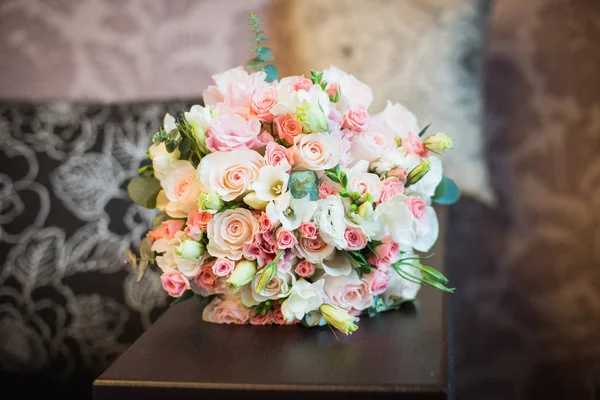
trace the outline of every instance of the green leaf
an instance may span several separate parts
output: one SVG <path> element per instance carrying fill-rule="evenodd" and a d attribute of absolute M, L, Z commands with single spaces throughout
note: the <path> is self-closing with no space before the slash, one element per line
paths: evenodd
<path fill-rule="evenodd" d="M 168 139 L 165 144 L 165 149 L 166 147 L 167 152 L 171 153 L 174 152 L 177 147 L 177 145 L 175 142 Z"/>
<path fill-rule="evenodd" d="M 330 171 L 326 171 L 326 173 L 327 177 L 333 181 L 333 182 L 340 183 L 340 181 L 337 175 L 334 173 Z"/>
<path fill-rule="evenodd" d="M 137 176 L 130 181 L 127 187 L 128 192 L 130 197 L 133 202 L 144 207 L 151 209 L 156 208 L 156 199 L 161 187 L 160 183 L 157 179 L 145 176 Z"/>
<path fill-rule="evenodd" d="M 262 66 L 264 62 L 258 58 L 253 58 L 246 63 L 246 67 L 253 70 L 260 69 Z"/>
<path fill-rule="evenodd" d="M 268 47 L 258 47 L 257 51 L 256 52 L 257 54 L 257 58 L 264 59 L 265 56 L 272 56 L 272 50 Z"/>
<path fill-rule="evenodd" d="M 461 194 L 460 190 L 454 181 L 444 175 L 439 185 L 436 188 L 432 201 L 444 205 L 449 205 L 453 204 L 459 200 Z"/>
<path fill-rule="evenodd" d="M 344 188 L 346 188 L 348 184 L 348 178 L 346 174 L 342 172 L 341 175 L 341 183 Z"/>
<path fill-rule="evenodd" d="M 174 300 L 170 305 L 172 306 L 182 302 L 194 296 L 194 292 L 191 290 L 186 290 L 182 295 Z"/>
<path fill-rule="evenodd" d="M 431 125 L 431 123 L 430 123 L 421 130 L 418 135 L 420 137 L 422 137 L 426 132 Z"/>
<path fill-rule="evenodd" d="M 179 144 L 178 148 L 182 156 L 188 154 L 191 148 L 190 143 L 187 139 L 183 138 Z"/>
<path fill-rule="evenodd" d="M 318 184 L 318 179 L 316 175 L 313 171 L 296 171 L 291 173 L 290 178 L 290 189 L 292 197 L 299 200 L 309 194 L 309 201 L 315 201 L 319 199 Z"/>
<path fill-rule="evenodd" d="M 278 69 L 273 65 L 268 65 L 264 67 L 264 72 L 266 72 L 267 76 L 265 79 L 268 82 L 272 82 L 278 79 L 279 75 Z"/>
<path fill-rule="evenodd" d="M 153 219 L 152 224 L 152 228 L 153 230 L 157 228 L 161 223 L 168 219 L 168 215 L 164 212 L 159 212 Z"/>

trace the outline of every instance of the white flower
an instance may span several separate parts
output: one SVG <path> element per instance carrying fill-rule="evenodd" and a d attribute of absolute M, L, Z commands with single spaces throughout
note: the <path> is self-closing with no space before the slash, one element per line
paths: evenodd
<path fill-rule="evenodd" d="M 414 300 L 421 286 L 420 284 L 407 280 L 394 271 L 391 272 L 389 284 L 385 292 L 380 295 L 385 305 L 389 307 L 390 306 L 396 305 L 404 301 Z M 419 270 L 411 266 L 403 265 L 401 268 L 416 277 L 421 278 L 422 276 Z"/>
<path fill-rule="evenodd" d="M 433 196 L 437 187 L 442 180 L 443 174 L 442 162 L 437 156 L 431 156 L 427 159 L 431 162 L 430 169 L 418 182 L 410 186 L 406 191 L 407 194 L 415 194 L 421 197 L 429 198 Z M 411 172 L 408 168 L 407 171 Z"/>
<path fill-rule="evenodd" d="M 364 160 L 361 160 L 353 166 L 350 170 L 346 171 L 348 178 L 348 189 L 349 193 L 360 193 L 360 199 L 364 200 L 367 193 L 371 194 L 373 201 L 375 201 L 379 199 L 381 192 L 381 182 L 379 176 L 375 174 L 367 172 L 369 165 L 368 161 Z"/>
<path fill-rule="evenodd" d="M 342 156 L 343 146 L 341 139 L 337 136 L 333 136 L 326 132 L 319 132 L 310 134 L 297 136 L 294 145 L 291 149 L 294 159 L 294 167 L 299 170 L 303 169 L 317 171 L 329 169 L 335 167 L 339 162 Z"/>
<path fill-rule="evenodd" d="M 290 192 L 286 192 L 270 203 L 269 204 L 266 209 L 268 218 L 275 224 L 279 222 L 282 224 L 283 228 L 289 231 L 295 230 L 304 222 L 308 222 L 312 217 L 317 207 L 317 202 L 309 200 L 309 195 L 307 195 L 301 199 L 297 199 L 293 198 Z"/>
<path fill-rule="evenodd" d="M 328 114 L 330 105 L 328 95 L 317 85 L 313 85 L 309 91 L 301 90 L 296 91 L 291 89 L 297 78 L 298 77 L 286 77 L 281 80 L 278 86 L 277 97 L 277 102 L 271 109 L 271 113 L 276 116 L 283 114 L 295 114 L 297 109 L 306 101 L 310 105 L 321 110 L 326 115 Z"/>
<path fill-rule="evenodd" d="M 294 285 L 287 300 L 282 304 L 281 308 L 284 318 L 288 321 L 299 320 L 303 319 L 305 314 L 311 311 L 317 310 L 323 303 L 323 299 L 324 293 L 323 288 L 324 284 L 324 280 L 319 280 L 313 283 L 310 283 L 304 279 L 300 279 Z"/>
<path fill-rule="evenodd" d="M 366 282 L 358 277 L 357 272 L 353 270 L 349 275 L 341 276 L 335 276 L 325 275 L 323 279 L 325 280 L 324 289 L 326 294 L 333 304 L 348 310 L 354 309 L 363 310 L 371 306 L 373 300 L 373 296 Z"/>
<path fill-rule="evenodd" d="M 368 129 L 360 132 L 356 132 L 352 137 L 352 143 L 350 151 L 351 156 L 354 161 L 364 160 L 371 162 L 393 150 L 397 147 L 397 145 L 392 132 L 380 123 L 373 122 Z"/>
<path fill-rule="evenodd" d="M 184 112 L 184 116 L 186 121 L 192 126 L 194 136 L 198 143 L 204 145 L 206 140 L 206 133 L 209 128 L 212 119 L 211 115 L 211 111 L 209 107 L 205 107 L 198 105 L 193 105 L 189 112 Z"/>
<path fill-rule="evenodd" d="M 382 174 L 396 167 L 403 167 L 408 172 L 422 161 L 419 156 L 415 154 L 406 154 L 404 147 L 397 147 L 391 151 L 387 152 L 382 156 L 373 161 L 370 166 L 377 174 Z"/>
<path fill-rule="evenodd" d="M 340 197 L 331 195 L 323 199 L 317 200 L 317 209 L 314 215 L 314 222 L 318 225 L 320 234 L 325 242 L 335 246 L 339 249 L 344 249 L 347 244 L 344 235 L 347 224 L 345 220 L 345 210 Z"/>
<path fill-rule="evenodd" d="M 264 201 L 269 201 L 274 200 L 287 191 L 289 176 L 287 172 L 290 168 L 290 165 L 286 162 L 282 162 L 276 166 L 263 166 L 260 170 L 258 179 L 253 183 L 252 187 L 256 194 L 257 199 Z"/>
<path fill-rule="evenodd" d="M 155 177 L 160 180 L 162 180 L 174 162 L 178 160 L 180 156 L 180 152 L 177 148 L 171 153 L 168 152 L 164 143 L 159 143 L 159 145 L 152 144 L 149 149 L 149 153 L 153 168 Z"/>
<path fill-rule="evenodd" d="M 340 95 L 339 104 L 345 109 L 350 107 L 361 106 L 368 109 L 373 100 L 373 96 L 372 91 L 369 86 L 359 81 L 356 77 L 333 66 L 330 66 L 330 68 L 323 71 L 323 80 L 330 84 L 337 84 Z"/>
<path fill-rule="evenodd" d="M 352 266 L 344 251 L 337 251 L 321 261 L 318 267 L 322 268 L 327 275 L 332 276 L 344 276 L 349 275 L 352 271 Z"/>
<path fill-rule="evenodd" d="M 380 113 L 374 116 L 373 120 L 383 123 L 394 135 L 396 137 L 403 139 L 407 137 L 411 133 L 415 135 L 420 132 L 416 117 L 400 103 L 393 104 L 391 101 L 388 101 L 386 108 Z"/>
<path fill-rule="evenodd" d="M 289 294 L 292 288 L 296 283 L 296 279 L 293 273 L 278 270 L 275 275 L 260 294 L 255 291 L 264 270 L 264 267 L 262 270 L 258 271 L 252 280 L 251 283 L 243 287 L 241 294 L 242 303 L 247 307 L 251 307 L 267 300 L 278 299 L 288 297 Z"/>
<path fill-rule="evenodd" d="M 202 185 L 207 192 L 213 192 L 219 194 L 223 200 L 228 201 L 234 200 L 241 195 L 248 193 L 252 185 L 258 177 L 260 169 L 265 165 L 263 157 L 254 150 L 235 150 L 228 152 L 219 152 L 211 153 L 203 157 L 198 167 L 198 171 Z"/>
<path fill-rule="evenodd" d="M 164 130 L 168 133 L 177 128 L 175 122 L 175 118 L 168 113 L 166 113 L 164 118 L 163 121 L 163 126 Z M 179 133 L 178 136 L 179 138 Z"/>
<path fill-rule="evenodd" d="M 351 211 L 350 208 L 351 202 L 347 199 L 343 200 L 346 212 L 346 220 L 349 225 L 360 228 L 369 239 L 370 240 L 379 240 L 384 234 L 384 228 L 379 207 L 373 208 L 372 203 L 364 203 L 355 211 Z"/>

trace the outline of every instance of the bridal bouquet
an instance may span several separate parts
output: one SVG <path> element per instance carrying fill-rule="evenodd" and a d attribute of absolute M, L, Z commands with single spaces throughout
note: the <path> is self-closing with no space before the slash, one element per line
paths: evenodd
<path fill-rule="evenodd" d="M 222 323 L 331 325 L 347 334 L 357 329 L 358 316 L 398 308 L 403 302 L 413 300 L 423 283 L 448 292 L 447 279 L 434 268 L 422 264 L 418 252 L 428 252 L 438 237 L 438 221 L 431 202 L 450 204 L 460 195 L 454 183 L 443 175 L 440 154 L 453 146 L 450 138 L 442 133 L 427 135 L 427 127 L 420 129 L 413 114 L 399 104 L 389 103 L 381 113 L 371 115 L 368 109 L 373 97 L 371 89 L 353 76 L 333 67 L 321 72 L 311 71 L 310 77 L 294 76 L 278 79 L 270 49 L 261 45 L 264 38 L 254 15 L 249 19 L 256 34 L 256 56 L 244 68 L 238 67 L 215 76 L 215 84 L 203 91 L 204 106 L 196 105 L 176 118 L 167 114 L 148 151 L 149 161 L 127 187 L 131 197 L 138 204 L 161 211 L 140 247 L 140 257 L 128 250 L 127 257 L 142 277 L 147 265 L 155 263 L 162 272 L 160 280 L 166 292 L 179 301 L 196 295 L 209 300 L 202 313 L 205 321 Z"/>

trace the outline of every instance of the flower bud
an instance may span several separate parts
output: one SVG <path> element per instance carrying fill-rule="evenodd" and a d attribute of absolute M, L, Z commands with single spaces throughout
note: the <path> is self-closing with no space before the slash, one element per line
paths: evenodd
<path fill-rule="evenodd" d="M 437 133 L 428 137 L 424 141 L 425 146 L 430 150 L 436 153 L 441 153 L 446 150 L 452 149 L 453 145 L 453 141 L 449 136 L 444 133 Z"/>
<path fill-rule="evenodd" d="M 314 105 L 309 103 L 308 101 L 304 100 L 301 106 L 296 109 L 296 117 L 299 122 L 303 125 L 304 131 L 308 133 L 313 132 L 321 132 L 326 131 L 328 126 L 326 117 L 324 113 L 318 105 Z"/>
<path fill-rule="evenodd" d="M 197 204 L 200 211 L 219 211 L 224 205 L 223 201 L 219 195 L 215 193 L 201 193 L 198 199 Z"/>
<path fill-rule="evenodd" d="M 255 288 L 255 292 L 259 294 L 264 291 L 264 290 L 276 274 L 277 270 L 277 260 L 271 262 L 265 266 L 262 270 L 257 273 L 261 275 L 260 276 Z"/>
<path fill-rule="evenodd" d="M 373 206 L 371 202 L 365 202 L 358 207 L 357 213 L 361 218 L 365 219 L 369 217 L 373 214 Z"/>
<path fill-rule="evenodd" d="M 203 245 L 197 241 L 191 240 L 185 240 L 178 246 L 176 250 L 176 254 L 180 257 L 190 260 L 196 260 L 200 258 L 204 253 L 205 249 Z"/>
<path fill-rule="evenodd" d="M 410 171 L 407 177 L 407 182 L 405 186 L 406 187 L 416 183 L 424 177 L 426 173 L 430 171 L 431 165 L 431 161 L 427 159 L 423 161 Z"/>
<path fill-rule="evenodd" d="M 266 209 L 266 208 L 269 203 L 268 201 L 263 201 L 259 199 L 258 198 L 255 192 L 249 192 L 243 199 L 244 203 L 245 203 L 252 208 L 256 210 L 262 210 Z"/>
<path fill-rule="evenodd" d="M 235 269 L 227 280 L 227 283 L 230 284 L 233 289 L 236 289 L 246 284 L 251 281 L 254 277 L 256 273 L 256 262 L 249 260 L 242 260 L 236 264 Z"/>
<path fill-rule="evenodd" d="M 357 318 L 352 316 L 344 309 L 334 305 L 328 304 L 322 304 L 320 307 L 320 311 L 322 315 L 326 322 L 342 332 L 347 335 L 350 334 L 358 329 L 358 326 L 353 322 L 357 322 Z"/>

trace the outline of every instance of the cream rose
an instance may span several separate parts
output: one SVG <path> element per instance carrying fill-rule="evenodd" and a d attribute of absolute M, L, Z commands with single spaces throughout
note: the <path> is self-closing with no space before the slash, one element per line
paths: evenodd
<path fill-rule="evenodd" d="M 367 283 L 359 278 L 357 273 L 353 270 L 349 275 L 331 276 L 325 274 L 324 281 L 325 279 L 324 289 L 326 294 L 330 299 L 333 304 L 348 310 L 354 309 L 359 310 L 363 310 L 372 305 L 373 300 L 373 296 Z"/>
<path fill-rule="evenodd" d="M 203 320 L 211 323 L 232 324 L 243 324 L 247 323 L 251 315 L 251 310 L 245 307 L 234 298 L 226 298 L 223 300 L 217 297 L 216 297 L 203 309 Z"/>
<path fill-rule="evenodd" d="M 294 157 L 294 164 L 297 169 L 306 169 L 315 171 L 329 169 L 338 164 L 342 155 L 343 148 L 341 139 L 326 132 L 320 132 L 311 134 L 297 136 L 292 150 Z"/>
<path fill-rule="evenodd" d="M 395 149 L 397 145 L 392 132 L 381 124 L 373 123 L 367 130 L 358 132 L 353 136 L 353 140 L 350 152 L 352 158 L 356 163 L 360 160 L 365 160 L 371 162 L 381 157 Z"/>
<path fill-rule="evenodd" d="M 328 244 L 318 235 L 315 239 L 309 239 L 304 237 L 300 237 L 293 251 L 300 257 L 303 258 L 312 263 L 319 263 L 334 252 L 335 246 Z"/>
<path fill-rule="evenodd" d="M 226 257 L 233 260 L 239 260 L 242 256 L 242 249 L 244 244 L 252 242 L 253 238 L 259 231 L 259 225 L 257 221 L 249 210 L 241 208 L 227 210 L 221 213 L 216 214 L 207 227 L 207 235 L 209 240 L 207 248 L 210 255 L 216 257 Z"/>
<path fill-rule="evenodd" d="M 257 273 L 249 285 L 244 286 L 241 293 L 242 303 L 247 307 L 251 307 L 267 300 L 272 299 L 278 299 L 288 297 L 292 288 L 296 284 L 296 279 L 293 273 L 278 270 L 274 277 L 269 282 L 261 293 L 256 293 L 256 288 L 264 270 L 264 268 Z"/>
<path fill-rule="evenodd" d="M 198 167 L 198 171 L 202 185 L 206 191 L 218 193 L 224 201 L 230 201 L 249 192 L 252 185 L 258 178 L 260 169 L 265 165 L 264 159 L 260 154 L 253 150 L 235 150 L 230 152 L 218 152 L 209 154 L 202 159 Z"/>
<path fill-rule="evenodd" d="M 166 197 L 168 202 L 165 206 L 165 210 L 169 216 L 176 218 L 182 218 L 187 216 L 189 212 L 197 208 L 196 203 L 197 199 L 201 192 L 200 184 L 197 172 L 189 161 L 178 160 L 180 161 L 175 161 L 170 164 L 169 171 L 161 182 Z"/>

